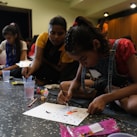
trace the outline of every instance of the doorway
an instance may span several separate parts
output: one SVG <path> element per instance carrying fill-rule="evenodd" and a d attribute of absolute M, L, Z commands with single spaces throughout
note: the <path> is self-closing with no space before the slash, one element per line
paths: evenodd
<path fill-rule="evenodd" d="M 32 36 L 32 10 L 30 9 L 26 9 L 13 7 L 5 6 L 0 6 L 0 20 L 1 18 L 0 23 L 0 43 L 3 39 L 2 34 L 2 30 L 4 27 L 5 26 L 11 23 L 12 22 L 13 22 L 17 23 L 20 29 L 23 39 L 31 38 Z"/>

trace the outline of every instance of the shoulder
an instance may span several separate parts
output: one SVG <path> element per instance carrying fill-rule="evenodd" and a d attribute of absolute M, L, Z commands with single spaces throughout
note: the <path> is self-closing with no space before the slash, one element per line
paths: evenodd
<path fill-rule="evenodd" d="M 7 41 L 8 40 L 5 40 L 1 42 L 1 45 L 6 45 Z"/>
<path fill-rule="evenodd" d="M 48 40 L 48 33 L 44 32 L 45 33 L 41 33 L 38 37 L 36 41 L 36 46 L 43 48 L 44 48 Z"/>
<path fill-rule="evenodd" d="M 21 40 L 20 42 L 22 43 L 20 44 L 27 45 L 25 41 Z"/>
<path fill-rule="evenodd" d="M 5 40 L 1 42 L 0 47 L 1 50 L 4 50 L 6 46 L 7 40 Z"/>
<path fill-rule="evenodd" d="M 63 44 L 60 48 L 59 50 L 62 52 L 61 55 L 61 57 L 60 58 L 62 63 L 72 63 L 73 61 L 73 59 L 69 57 L 65 50 L 65 45 Z"/>
<path fill-rule="evenodd" d="M 134 45 L 130 40 L 123 38 L 121 38 L 118 43 L 116 51 L 117 56 L 121 57 L 122 59 L 126 61 L 130 56 L 136 53 L 136 51 Z M 113 45 L 115 41 L 114 39 L 112 40 L 113 39 L 109 40 L 111 45 L 113 46 Z"/>
<path fill-rule="evenodd" d="M 38 37 L 39 38 L 47 38 L 48 37 L 48 33 L 46 32 L 41 33 Z"/>
<path fill-rule="evenodd" d="M 118 44 L 117 51 L 117 52 L 123 56 L 123 59 L 127 60 L 131 55 L 136 53 L 136 51 L 134 45 L 130 40 L 126 39 L 120 39 Z"/>
<path fill-rule="evenodd" d="M 22 50 L 27 50 L 27 46 L 26 42 L 21 40 L 22 48 Z"/>

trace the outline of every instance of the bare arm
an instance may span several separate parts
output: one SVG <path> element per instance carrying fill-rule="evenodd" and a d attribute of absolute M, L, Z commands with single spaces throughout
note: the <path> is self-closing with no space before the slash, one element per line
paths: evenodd
<path fill-rule="evenodd" d="M 131 76 L 135 83 L 131 85 L 120 89 L 114 92 L 107 94 L 104 96 L 106 100 L 107 103 L 112 101 L 121 99 L 127 97 L 131 95 L 137 94 L 137 70 L 136 72 L 137 68 L 137 59 L 135 55 L 132 55 L 127 61 L 127 65 Z"/>
<path fill-rule="evenodd" d="M 58 95 L 58 102 L 62 104 L 64 104 L 70 100 L 72 96 L 74 91 L 80 87 L 81 73 L 82 67 L 80 63 L 75 79 L 74 77 L 74 79 L 71 83 L 70 88 L 69 86 L 68 92 L 65 92 L 65 93 L 61 90 L 59 94 Z"/>
<path fill-rule="evenodd" d="M 135 94 L 137 95 L 137 70 L 136 72 L 137 68 L 137 59 L 135 55 L 132 55 L 127 61 L 127 65 L 131 76 L 134 81 L 134 84 L 128 86 L 114 91 L 114 92 L 104 94 L 95 98 L 90 104 L 88 108 L 88 112 L 92 114 L 96 113 L 94 112 L 99 112 L 103 111 L 104 107 L 105 109 L 106 104 L 116 100 L 120 100 L 124 98 L 128 97 L 132 95 L 136 95 Z"/>
<path fill-rule="evenodd" d="M 74 80 L 76 80 L 80 82 L 81 80 L 82 67 L 82 65 L 80 63 L 79 66 L 76 76 Z"/>
<path fill-rule="evenodd" d="M 13 65 L 11 66 L 10 66 L 6 68 L 2 69 L 5 70 L 12 70 L 18 68 L 18 66 L 17 65 Z"/>
<path fill-rule="evenodd" d="M 36 46 L 35 51 L 35 57 L 33 63 L 31 67 L 31 72 L 33 73 L 37 71 L 41 65 L 43 57 L 43 48 L 39 48 L 41 47 Z"/>
<path fill-rule="evenodd" d="M 70 88 L 69 86 L 69 91 L 73 92 L 74 91 L 80 86 L 81 82 L 81 75 L 82 69 L 82 65 L 80 63 L 76 76 L 71 83 Z"/>
<path fill-rule="evenodd" d="M 20 61 L 25 60 L 27 56 L 27 50 L 23 50 L 21 54 Z"/>
<path fill-rule="evenodd" d="M 22 72 L 22 75 L 26 77 L 27 78 L 28 77 L 38 70 L 41 65 L 43 56 L 43 48 L 41 48 L 37 46 L 36 45 L 35 52 L 35 57 L 33 62 L 31 66 L 32 67 L 26 68 L 24 68 Z"/>

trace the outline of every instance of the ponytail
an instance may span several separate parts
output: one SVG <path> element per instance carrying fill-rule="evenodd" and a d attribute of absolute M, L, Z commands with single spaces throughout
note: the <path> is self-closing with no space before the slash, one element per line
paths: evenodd
<path fill-rule="evenodd" d="M 16 37 L 15 42 L 16 48 L 15 46 L 16 50 L 16 55 L 17 53 L 16 58 L 16 62 L 19 62 L 20 60 L 22 46 L 21 39 L 21 35 L 18 25 L 15 23 L 11 23 L 11 24 L 4 27 L 2 31 L 3 36 L 10 35 L 15 35 L 13 36 L 17 35 L 17 39 Z"/>
<path fill-rule="evenodd" d="M 88 20 L 81 16 L 78 16 L 75 20 L 75 21 L 79 27 L 80 26 L 83 25 L 91 27 L 92 26 L 93 28 L 93 24 Z"/>
<path fill-rule="evenodd" d="M 98 28 L 95 28 L 91 22 L 85 18 L 81 16 L 78 16 L 75 20 L 74 24 L 73 25 L 68 31 L 66 35 L 65 42 L 65 47 L 66 51 L 71 52 L 69 53 L 77 54 L 79 52 L 84 51 L 93 50 L 94 46 L 93 48 L 93 40 L 96 39 L 100 42 L 101 45 L 99 49 L 98 48 L 98 52 L 105 54 L 107 54 L 109 50 L 108 42 L 107 41 L 103 35 L 96 29 Z"/>

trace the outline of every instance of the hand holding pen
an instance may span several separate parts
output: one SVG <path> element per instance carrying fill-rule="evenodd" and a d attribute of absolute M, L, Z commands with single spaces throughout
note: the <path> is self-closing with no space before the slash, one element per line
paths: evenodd
<path fill-rule="evenodd" d="M 68 96 L 67 91 L 66 93 L 60 84 L 60 87 L 62 94 L 64 97 L 64 103 L 67 107 L 68 105 L 67 94 Z"/>
<path fill-rule="evenodd" d="M 59 94 L 58 95 L 58 101 L 61 105 L 62 104 L 68 105 L 69 100 L 71 99 L 71 95 L 72 95 L 70 92 L 66 91 L 63 90 L 62 86 L 60 86 L 60 90 L 61 89 Z"/>

